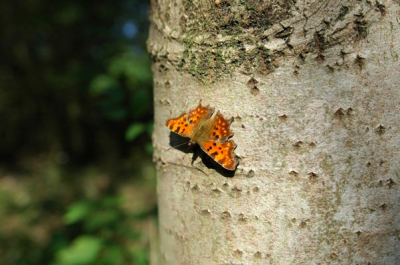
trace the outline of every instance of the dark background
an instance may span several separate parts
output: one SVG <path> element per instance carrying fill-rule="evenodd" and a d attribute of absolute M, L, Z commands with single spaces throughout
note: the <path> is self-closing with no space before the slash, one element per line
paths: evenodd
<path fill-rule="evenodd" d="M 58 1 L 30 0 L 26 1 L 6 0 L 0 6 L 0 226 L 0 264 L 117 264 L 149 264 L 149 247 L 156 225 L 155 171 L 151 161 L 152 104 L 152 78 L 149 58 L 145 46 L 148 30 L 148 2 L 134 0 Z"/>

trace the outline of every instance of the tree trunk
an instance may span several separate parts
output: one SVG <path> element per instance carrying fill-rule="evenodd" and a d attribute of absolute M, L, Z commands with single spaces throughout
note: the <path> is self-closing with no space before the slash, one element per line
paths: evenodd
<path fill-rule="evenodd" d="M 400 92 L 398 87 L 400 70 L 398 55 L 400 48 L 400 15 L 399 1 L 289 1 L 285 0 L 253 1 L 158 1 L 152 0 L 151 25 L 148 46 L 153 58 L 155 105 L 154 155 L 158 170 L 160 264 L 400 264 L 400 161 Z M 207 163 L 207 156 L 197 149 L 185 155 L 186 148 L 171 148 L 176 138 L 165 125 L 166 120 L 196 107 L 199 101 L 220 111 L 226 118 L 235 117 L 231 127 L 240 163 L 233 176 L 229 176 L 216 165 Z"/>

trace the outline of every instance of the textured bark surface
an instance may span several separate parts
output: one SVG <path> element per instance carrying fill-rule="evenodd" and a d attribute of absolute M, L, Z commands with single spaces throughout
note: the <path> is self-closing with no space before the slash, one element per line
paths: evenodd
<path fill-rule="evenodd" d="M 151 26 L 148 47 L 154 59 L 155 113 L 154 156 L 158 169 L 160 264 L 400 264 L 400 91 L 399 87 L 400 15 L 399 1 L 175 1 L 152 1 Z M 176 139 L 165 126 L 165 121 L 195 107 L 201 98 L 203 103 L 214 107 L 226 117 L 235 117 L 232 128 L 241 164 L 232 177 L 211 164 L 196 150 L 185 155 L 186 148 L 169 148 Z"/>

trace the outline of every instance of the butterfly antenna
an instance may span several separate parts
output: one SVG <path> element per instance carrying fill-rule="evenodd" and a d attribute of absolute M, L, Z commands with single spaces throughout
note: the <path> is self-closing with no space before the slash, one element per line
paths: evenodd
<path fill-rule="evenodd" d="M 169 147 L 167 150 L 168 152 L 171 148 L 175 148 L 186 144 L 187 146 L 189 142 L 185 142 L 174 146 Z"/>
<path fill-rule="evenodd" d="M 167 150 L 167 151 L 171 149 L 171 148 L 175 148 L 186 144 L 187 145 L 187 149 L 181 160 L 184 161 L 186 154 L 188 154 L 188 153 L 192 147 L 192 145 L 190 141 L 189 142 L 185 142 L 174 146 L 169 147 Z"/>

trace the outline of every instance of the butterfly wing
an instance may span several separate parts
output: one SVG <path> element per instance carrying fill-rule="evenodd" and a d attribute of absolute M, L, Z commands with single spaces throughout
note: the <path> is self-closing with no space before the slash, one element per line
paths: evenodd
<path fill-rule="evenodd" d="M 214 108 L 211 108 L 207 106 L 202 106 L 200 102 L 199 105 L 194 109 L 190 110 L 188 120 L 188 122 L 191 126 L 196 127 L 199 123 L 201 120 L 210 118 L 214 112 Z"/>
<path fill-rule="evenodd" d="M 207 132 L 208 137 L 206 137 L 206 140 L 196 141 L 205 152 L 218 163 L 227 170 L 235 170 L 238 163 L 237 159 L 234 153 L 234 149 L 236 148 L 236 144 L 231 140 L 227 141 L 233 134 L 229 127 L 233 119 L 227 120 L 218 112 L 212 121 L 213 126 L 211 130 Z M 186 137 L 191 137 L 193 136 L 192 132 L 199 128 L 197 127 L 201 121 L 209 119 L 212 115 L 215 108 L 205 107 L 200 104 L 197 107 L 189 111 L 189 113 L 185 113 L 178 117 L 170 119 L 166 122 L 166 126 L 176 133 Z"/>
<path fill-rule="evenodd" d="M 228 141 L 223 143 L 217 141 L 211 140 L 207 140 L 209 141 L 205 141 L 202 145 L 200 145 L 203 150 L 212 158 L 223 167 L 228 170 L 235 170 L 238 163 L 237 159 L 234 153 L 234 149 L 236 148 L 236 144 L 231 140 Z"/>
<path fill-rule="evenodd" d="M 215 117 L 214 118 L 213 127 L 210 132 L 210 138 L 219 142 L 224 142 L 228 140 L 233 134 L 229 127 L 233 120 L 233 118 L 229 120 L 226 120 L 219 111 L 218 111 Z"/>
<path fill-rule="evenodd" d="M 234 149 L 236 148 L 236 144 L 231 140 L 227 140 L 234 134 L 230 129 L 230 124 L 232 123 L 233 119 L 226 120 L 219 111 L 218 111 L 213 121 L 213 126 L 209 133 L 209 139 L 200 144 L 201 148 L 212 158 L 223 167 L 228 170 L 235 170 L 238 163 L 237 159 L 234 153 Z"/>
<path fill-rule="evenodd" d="M 185 113 L 178 117 L 167 120 L 166 125 L 172 131 L 182 136 L 190 137 L 193 130 L 198 124 L 202 119 L 210 118 L 214 111 L 214 108 L 206 107 L 202 106 L 200 102 L 197 107 L 189 111 L 189 113 Z"/>

